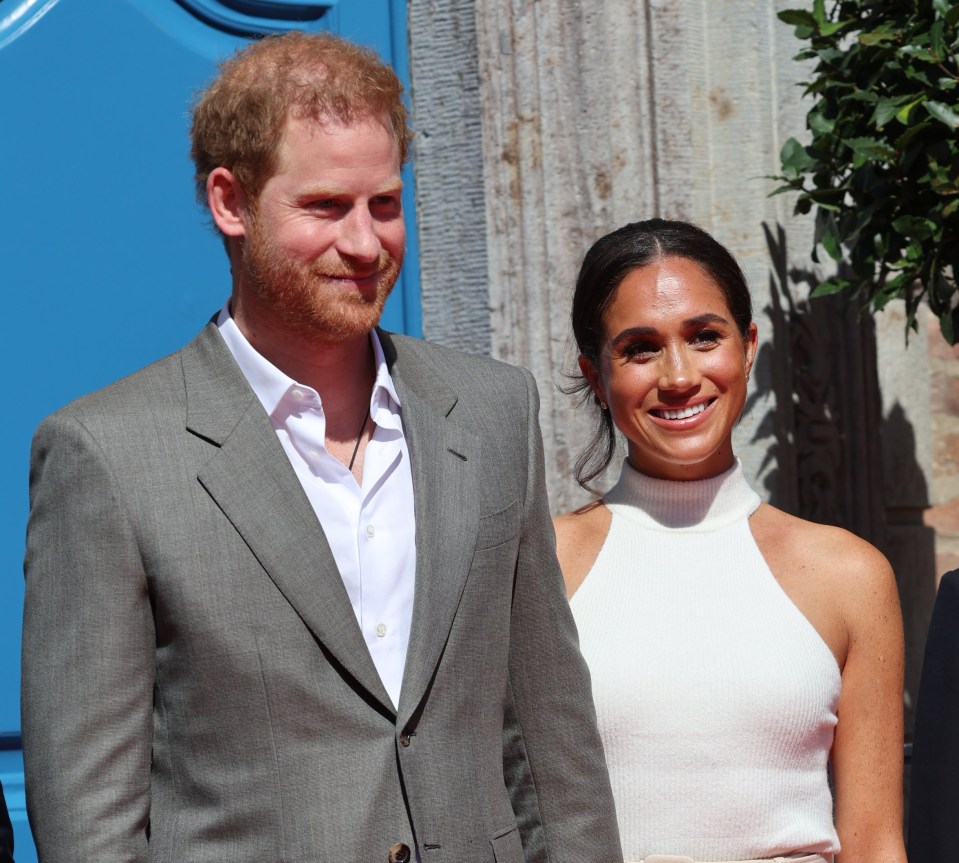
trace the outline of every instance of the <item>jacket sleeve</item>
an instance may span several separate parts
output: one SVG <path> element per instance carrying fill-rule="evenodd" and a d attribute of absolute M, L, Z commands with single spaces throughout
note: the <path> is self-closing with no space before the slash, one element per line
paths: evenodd
<path fill-rule="evenodd" d="M 510 680 L 504 734 L 504 773 L 512 798 L 528 863 L 583 863 L 589 861 L 620 863 L 623 859 L 604 754 L 597 727 L 588 671 L 579 650 L 578 640 L 555 552 L 555 539 L 546 494 L 542 440 L 538 422 L 539 401 L 532 375 L 525 371 L 528 397 L 527 435 L 529 467 L 512 608 L 510 660 Z"/>
<path fill-rule="evenodd" d="M 936 863 L 954 858 L 959 840 L 959 824 L 955 815 L 959 812 L 959 685 L 959 569 L 942 577 L 928 633 L 918 696 L 911 775 L 908 856 L 911 863 Z"/>
<path fill-rule="evenodd" d="M 147 582 L 134 531 L 107 456 L 82 423 L 62 412 L 44 421 L 35 437 L 31 457 L 30 486 L 31 505 L 27 536 L 22 681 L 22 725 L 28 812 L 41 863 L 74 863 L 82 859 L 102 863 L 147 861 L 155 637 Z"/>

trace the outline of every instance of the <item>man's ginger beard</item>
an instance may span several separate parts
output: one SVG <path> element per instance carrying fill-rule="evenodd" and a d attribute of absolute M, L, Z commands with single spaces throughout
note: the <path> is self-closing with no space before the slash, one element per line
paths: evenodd
<path fill-rule="evenodd" d="M 271 237 L 260 226 L 254 211 L 249 219 L 243 250 L 243 266 L 250 284 L 260 302 L 267 307 L 293 332 L 326 342 L 342 342 L 368 331 L 378 324 L 386 301 L 398 277 L 402 262 L 382 249 L 376 265 L 357 268 L 342 260 L 333 265 L 321 260 L 310 263 L 298 262 L 277 248 Z M 375 288 L 358 289 L 336 283 L 332 278 L 367 274 L 374 269 L 378 275 Z"/>

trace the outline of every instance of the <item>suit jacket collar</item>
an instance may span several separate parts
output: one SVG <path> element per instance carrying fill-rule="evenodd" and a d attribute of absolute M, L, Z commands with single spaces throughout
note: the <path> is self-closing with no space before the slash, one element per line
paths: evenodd
<path fill-rule="evenodd" d="M 430 349 L 425 343 L 404 337 L 379 332 L 391 375 L 401 398 L 404 428 L 412 463 L 416 524 L 416 579 L 412 625 L 398 713 L 398 723 L 407 725 L 423 704 L 442 655 L 468 575 L 478 529 L 480 439 L 455 421 L 458 398 L 430 357 Z"/>
<path fill-rule="evenodd" d="M 249 547 L 267 573 L 313 633 L 349 674 L 378 702 L 382 711 L 392 714 L 394 710 L 367 649 L 325 535 L 266 414 L 233 359 L 214 324 L 209 324 L 181 354 L 187 397 L 187 429 L 218 447 L 197 476 Z"/>
<path fill-rule="evenodd" d="M 412 627 L 398 712 L 384 689 L 364 641 L 329 545 L 269 420 L 212 323 L 181 353 L 187 400 L 187 429 L 218 447 L 197 475 L 277 586 L 311 630 L 349 674 L 389 716 L 397 712 L 400 725 L 408 723 L 423 703 L 443 652 L 465 583 L 476 539 L 479 515 L 479 439 L 454 420 L 458 398 L 422 342 L 378 331 L 386 360 L 401 400 L 404 429 L 411 458 L 416 516 L 416 579 Z"/>

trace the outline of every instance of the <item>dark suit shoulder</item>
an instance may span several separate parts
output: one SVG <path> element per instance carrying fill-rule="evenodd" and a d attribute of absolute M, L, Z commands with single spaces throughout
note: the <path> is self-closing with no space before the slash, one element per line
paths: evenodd
<path fill-rule="evenodd" d="M 941 578 L 937 596 L 941 598 L 939 601 L 946 602 L 954 602 L 959 601 L 959 568 L 946 573 Z"/>
<path fill-rule="evenodd" d="M 959 569 L 944 575 L 941 580 L 927 636 L 917 703 L 912 761 L 909 826 L 909 860 L 913 863 L 936 863 L 953 858 L 959 838 L 959 824 L 954 816 L 959 809 L 959 730 L 955 718 L 959 705 Z"/>

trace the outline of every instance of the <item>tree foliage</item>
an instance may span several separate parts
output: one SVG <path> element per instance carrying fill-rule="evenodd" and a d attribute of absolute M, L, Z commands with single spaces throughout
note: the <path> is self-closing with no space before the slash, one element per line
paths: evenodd
<path fill-rule="evenodd" d="M 809 44 L 794 59 L 815 62 L 812 78 L 802 85 L 814 101 L 805 121 L 812 140 L 807 146 L 790 137 L 781 151 L 781 186 L 773 192 L 797 191 L 796 213 L 815 211 L 814 261 L 819 248 L 845 266 L 815 289 L 812 296 L 843 292 L 878 311 L 896 296 L 905 299 L 909 327 L 916 329 L 916 311 L 924 297 L 939 318 L 943 335 L 954 345 L 959 339 L 959 129 L 959 3 L 940 0 L 847 0 L 813 0 L 812 9 L 792 9 L 779 12 L 779 19 L 794 27 L 797 38 Z"/>

